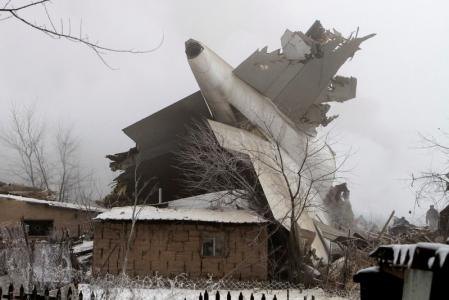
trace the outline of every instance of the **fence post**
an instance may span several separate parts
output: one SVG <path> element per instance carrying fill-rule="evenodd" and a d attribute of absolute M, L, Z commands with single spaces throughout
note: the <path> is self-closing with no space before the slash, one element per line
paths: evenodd
<path fill-rule="evenodd" d="M 289 289 L 287 287 L 287 300 L 289 300 L 290 299 L 289 294 Z"/>
<path fill-rule="evenodd" d="M 204 295 L 204 300 L 209 300 L 209 295 L 206 289 Z"/>
<path fill-rule="evenodd" d="M 215 300 L 220 300 L 220 295 L 219 291 L 217 291 L 215 296 Z"/>
<path fill-rule="evenodd" d="M 227 296 L 227 300 L 231 300 L 231 296 L 229 291 L 228 290 Z"/>
<path fill-rule="evenodd" d="M 67 293 L 67 295 L 66 299 L 69 300 L 73 299 L 72 298 L 72 290 L 70 286 Z"/>
<path fill-rule="evenodd" d="M 21 300 L 25 300 L 24 289 L 23 285 L 21 285 L 20 288 L 19 292 L 19 296 Z"/>
<path fill-rule="evenodd" d="M 243 300 L 243 295 L 241 291 L 238 298 L 238 300 Z"/>
<path fill-rule="evenodd" d="M 250 298 L 250 300 L 254 300 L 254 296 L 253 293 L 251 293 Z"/>
<path fill-rule="evenodd" d="M 200 292 L 199 300 L 203 300 L 202 292 L 201 294 Z"/>
<path fill-rule="evenodd" d="M 49 300 L 50 296 L 49 298 L 49 291 L 48 287 L 46 287 L 44 293 L 44 298 L 45 300 Z"/>
<path fill-rule="evenodd" d="M 14 287 L 12 283 L 10 283 L 8 290 L 8 299 L 12 299 L 11 300 L 13 299 Z"/>
<path fill-rule="evenodd" d="M 37 300 L 37 292 L 36 285 L 35 285 L 32 291 L 31 298 L 31 300 Z"/>

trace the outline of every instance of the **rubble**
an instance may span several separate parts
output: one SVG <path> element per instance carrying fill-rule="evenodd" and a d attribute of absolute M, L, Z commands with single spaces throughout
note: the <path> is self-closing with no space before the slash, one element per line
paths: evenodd
<path fill-rule="evenodd" d="M 76 268 L 90 274 L 91 272 L 93 253 L 93 240 L 87 240 L 81 239 L 81 240 L 74 242 L 71 248 L 72 257 L 72 261 L 75 260 L 74 264 Z"/>
<path fill-rule="evenodd" d="M 31 187 L 24 185 L 12 183 L 8 183 L 0 182 L 0 194 L 7 194 L 25 197 L 33 198 L 43 200 L 48 200 L 52 201 L 56 199 L 56 194 L 52 191 L 40 189 L 41 188 Z"/>

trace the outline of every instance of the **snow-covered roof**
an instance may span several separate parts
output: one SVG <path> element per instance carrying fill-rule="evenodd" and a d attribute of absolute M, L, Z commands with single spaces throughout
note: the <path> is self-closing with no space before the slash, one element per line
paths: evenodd
<path fill-rule="evenodd" d="M 203 222 L 226 223 L 264 223 L 267 221 L 253 212 L 248 210 L 243 210 L 228 208 L 215 209 L 203 208 L 189 208 L 185 207 L 181 208 L 159 208 L 152 206 L 136 206 L 136 219 L 140 221 L 152 221 L 159 220 L 167 221 L 171 220 L 176 221 L 192 221 Z M 97 216 L 94 220 L 131 220 L 133 213 L 133 206 L 128 206 L 126 207 L 116 207 Z"/>
<path fill-rule="evenodd" d="M 222 191 L 209 193 L 175 200 L 168 202 L 168 207 L 173 208 L 232 208 L 236 209 L 241 208 L 248 208 L 249 206 L 247 200 L 239 198 L 243 191 L 237 190 L 235 191 Z"/>
<path fill-rule="evenodd" d="M 14 195 L 6 194 L 0 194 L 0 199 L 4 199 L 11 200 L 20 201 L 28 203 L 38 204 L 61 208 L 81 210 L 97 212 L 104 212 L 105 210 L 106 209 L 89 205 L 83 205 L 72 203 L 61 202 L 55 201 L 43 200 L 32 198 Z"/>

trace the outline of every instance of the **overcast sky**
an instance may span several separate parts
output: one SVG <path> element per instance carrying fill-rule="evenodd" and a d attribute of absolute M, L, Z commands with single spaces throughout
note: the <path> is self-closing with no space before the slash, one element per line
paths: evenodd
<path fill-rule="evenodd" d="M 111 47 L 145 49 L 155 47 L 164 34 L 165 39 L 161 48 L 153 53 L 138 55 L 117 54 L 105 56 L 109 63 L 119 70 L 111 70 L 105 67 L 92 51 L 81 45 L 62 40 L 54 40 L 11 19 L 0 22 L 0 122 L 4 123 L 11 103 L 36 103 L 40 111 L 50 123 L 72 124 L 81 140 L 84 161 L 95 169 L 104 186 L 115 176 L 109 170 L 105 155 L 123 151 L 133 146 L 133 142 L 122 133 L 121 129 L 197 90 L 197 85 L 187 63 L 184 51 L 184 42 L 191 37 L 200 40 L 235 67 L 256 49 L 268 45 L 270 49 L 280 48 L 280 37 L 285 29 L 306 31 L 317 18 L 327 28 L 335 28 L 347 36 L 360 26 L 360 35 L 377 33 L 376 37 L 362 44 L 362 50 L 340 70 L 339 75 L 358 77 L 357 98 L 342 104 L 334 104 L 332 111 L 341 116 L 327 127 L 339 140 L 338 150 L 351 149 L 355 152 L 347 166 L 352 171 L 347 175 L 353 205 L 356 211 L 369 215 L 381 215 L 385 218 L 394 209 L 401 215 L 408 215 L 408 211 L 414 209 L 414 193 L 408 181 L 410 174 L 435 165 L 440 159 L 430 153 L 415 149 L 419 143 L 418 132 L 436 134 L 439 128 L 449 130 L 449 88 L 447 72 L 449 68 L 449 6 L 446 1 L 362 1 L 358 0 L 320 1 L 162 1 L 136 0 L 125 1 L 54 0 L 47 8 L 58 24 L 61 18 L 67 24 L 69 17 L 73 31 L 77 32 L 81 19 L 83 33 L 89 34 L 90 39 Z M 39 23 L 46 23 L 45 15 L 39 7 L 25 15 Z M 0 163 L 0 171 L 6 168 L 8 162 L 3 159 Z M 422 217 L 422 210 L 417 210 L 412 217 Z M 0 180 L 8 181 L 4 172 L 0 172 Z"/>

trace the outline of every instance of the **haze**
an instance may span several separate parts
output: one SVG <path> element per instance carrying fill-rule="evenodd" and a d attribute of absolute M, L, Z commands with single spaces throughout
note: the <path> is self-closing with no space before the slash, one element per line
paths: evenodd
<path fill-rule="evenodd" d="M 33 103 L 52 126 L 59 123 L 71 124 L 82 141 L 83 162 L 95 170 L 102 186 L 106 187 L 116 175 L 109 171 L 106 155 L 127 150 L 134 143 L 120 130 L 199 89 L 184 55 L 184 42 L 189 38 L 194 38 L 206 44 L 235 67 L 256 49 L 268 45 L 269 49 L 280 48 L 280 38 L 285 29 L 306 31 L 317 18 L 327 28 L 335 28 L 346 36 L 360 27 L 360 35 L 377 33 L 376 37 L 363 44 L 363 48 L 338 73 L 358 78 L 357 98 L 342 104 L 333 104 L 332 111 L 341 116 L 326 128 L 338 143 L 336 151 L 345 151 L 351 148 L 354 153 L 347 165 L 347 178 L 355 211 L 370 216 L 385 217 L 393 210 L 416 221 L 422 221 L 423 210 L 414 206 L 414 192 L 409 181 L 411 173 L 438 166 L 442 159 L 432 153 L 416 149 L 420 144 L 418 132 L 437 135 L 439 128 L 449 130 L 449 87 L 446 73 L 449 68 L 449 5 L 444 1 L 280 1 L 127 1 L 53 1 L 48 7 L 52 17 L 66 21 L 70 18 L 73 29 L 78 30 L 81 18 L 83 32 L 88 33 L 91 40 L 116 48 L 148 49 L 157 45 L 164 35 L 164 42 L 156 52 L 141 55 L 115 54 L 106 56 L 108 63 L 118 70 L 112 70 L 103 65 L 93 52 L 82 45 L 63 40 L 54 40 L 13 20 L 0 21 L 0 124 L 6 122 L 11 103 Z M 6 174 L 9 153 L 3 149 L 0 164 L 0 181 L 11 181 Z M 46 18 L 39 8 L 31 12 L 37 23 L 46 23 Z"/>

